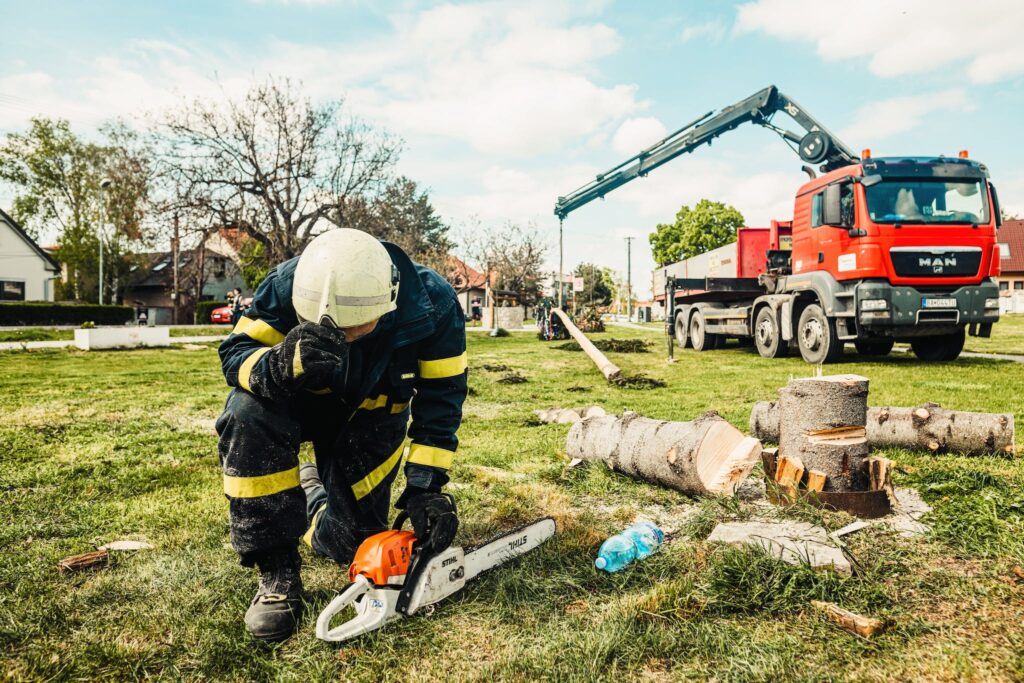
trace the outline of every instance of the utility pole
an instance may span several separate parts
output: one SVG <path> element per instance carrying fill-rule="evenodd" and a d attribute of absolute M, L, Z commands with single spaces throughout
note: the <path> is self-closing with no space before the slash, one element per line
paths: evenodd
<path fill-rule="evenodd" d="M 176 210 L 173 216 L 173 223 L 174 235 L 172 241 L 172 262 L 173 274 L 172 297 L 173 312 L 172 313 L 173 324 L 179 324 L 179 302 L 180 298 L 179 283 L 179 260 L 180 246 L 179 215 Z"/>
<path fill-rule="evenodd" d="M 561 310 L 563 307 L 563 275 L 564 271 L 563 262 L 564 251 L 563 246 L 563 219 L 560 217 L 559 224 L 559 266 L 558 289 L 558 306 Z"/>
<path fill-rule="evenodd" d="M 631 321 L 632 313 L 631 280 L 631 242 L 635 237 L 627 237 L 625 238 L 627 245 L 627 290 L 626 294 L 627 298 L 627 322 Z"/>
<path fill-rule="evenodd" d="M 106 204 L 108 191 L 113 185 L 113 181 L 108 178 L 103 178 L 100 182 L 101 195 L 100 222 L 98 233 L 99 243 L 98 303 L 103 306 L 104 300 L 104 252 L 103 235 L 105 230 L 106 216 Z"/>

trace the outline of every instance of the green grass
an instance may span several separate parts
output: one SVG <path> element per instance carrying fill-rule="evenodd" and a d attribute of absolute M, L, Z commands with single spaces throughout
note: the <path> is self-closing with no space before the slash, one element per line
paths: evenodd
<path fill-rule="evenodd" d="M 993 327 L 991 337 L 986 338 L 968 336 L 964 348 L 969 351 L 989 353 L 996 353 L 1024 355 L 1024 315 L 1014 314 L 1016 315 L 1003 315 Z"/>
<path fill-rule="evenodd" d="M 0 342 L 16 342 L 74 340 L 74 329 L 36 328 L 30 328 L 0 330 Z M 169 335 L 173 337 L 192 336 L 202 336 L 225 335 L 230 331 L 230 325 L 210 325 L 204 326 L 171 327 Z"/>
<path fill-rule="evenodd" d="M 406 619 L 343 647 L 326 646 L 313 637 L 315 614 L 345 582 L 344 570 L 306 553 L 308 612 L 300 633 L 277 648 L 255 644 L 244 633 L 241 618 L 255 587 L 255 573 L 239 566 L 227 543 L 227 520 L 212 426 L 226 395 L 213 348 L 86 353 L 69 350 L 0 353 L 4 421 L 0 425 L 0 481 L 5 521 L 0 531 L 0 675 L 16 680 L 462 680 L 818 680 L 1019 679 L 1024 677 L 1024 586 L 1011 585 L 1011 568 L 1024 563 L 1024 466 L 1019 459 L 969 458 L 888 451 L 899 464 L 896 486 L 915 486 L 934 507 L 932 536 L 910 540 L 880 529 L 846 537 L 858 570 L 850 578 L 779 563 L 757 552 L 710 546 L 703 540 L 718 521 L 750 516 L 756 508 L 736 500 L 695 500 L 593 467 L 565 471 L 565 425 L 536 425 L 532 408 L 599 403 L 611 412 L 626 409 L 665 419 L 686 420 L 712 408 L 744 428 L 753 402 L 769 398 L 790 378 L 814 371 L 797 359 L 769 361 L 736 346 L 710 353 L 678 352 L 676 364 L 666 365 L 658 332 L 614 328 L 598 338 L 642 337 L 657 342 L 651 354 L 609 354 L 626 371 L 665 380 L 667 388 L 644 391 L 608 387 L 584 355 L 558 351 L 528 335 L 469 335 L 472 395 L 466 403 L 461 449 L 452 473 L 462 521 L 458 540 L 467 545 L 545 513 L 557 518 L 559 534 L 518 563 L 480 578 L 430 616 Z M 1024 425 L 1024 367 L 980 358 L 927 367 L 902 354 L 868 363 L 851 354 L 832 370 L 864 374 L 871 379 L 871 404 L 905 405 L 934 401 L 954 409 L 1012 411 Z M 667 525 L 694 509 L 662 552 L 616 575 L 597 573 L 591 563 L 599 543 L 642 511 Z M 120 556 L 108 569 L 61 577 L 57 560 L 120 537 L 146 539 L 155 550 Z M 861 641 L 827 624 L 807 603 L 822 598 L 895 624 L 872 642 Z M 851 521 L 848 516 L 795 507 L 777 513 L 813 520 L 833 530 Z M 507 364 L 529 380 L 526 384 L 504 385 L 482 365 Z"/>

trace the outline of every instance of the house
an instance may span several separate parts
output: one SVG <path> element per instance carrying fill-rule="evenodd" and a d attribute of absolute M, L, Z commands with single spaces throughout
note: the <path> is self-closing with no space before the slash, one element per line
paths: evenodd
<path fill-rule="evenodd" d="M 45 251 L 7 214 L 0 209 L 0 301 L 54 301 L 54 280 L 59 277 L 60 268 L 56 261 Z"/>
<path fill-rule="evenodd" d="M 449 280 L 456 292 L 464 311 L 474 319 L 478 317 L 485 301 L 486 289 L 486 279 L 484 275 L 456 257 L 449 255 L 448 259 L 449 275 Z M 474 313 L 474 307 L 478 310 Z"/>
<path fill-rule="evenodd" d="M 1001 274 L 998 278 L 1000 293 L 1000 309 L 1004 312 L 1024 313 L 1024 220 L 1005 220 L 997 235 L 999 246 Z"/>
<path fill-rule="evenodd" d="M 174 259 L 171 250 L 138 255 L 141 262 L 133 267 L 132 274 L 123 292 L 123 302 L 146 312 L 149 324 L 187 324 L 192 322 L 196 301 L 224 301 L 231 290 L 237 287 L 245 292 L 246 287 L 239 266 L 239 250 L 244 237 L 239 237 L 235 229 L 224 228 L 211 234 L 199 245 L 190 249 L 182 249 L 178 255 L 178 292 L 180 297 L 177 316 L 175 321 L 174 288 Z"/>

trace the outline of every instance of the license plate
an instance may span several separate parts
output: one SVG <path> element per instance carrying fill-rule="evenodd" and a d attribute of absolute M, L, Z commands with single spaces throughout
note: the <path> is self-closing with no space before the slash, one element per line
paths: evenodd
<path fill-rule="evenodd" d="M 923 298 L 922 303 L 923 308 L 956 308 L 957 304 L 957 300 L 954 298 Z"/>

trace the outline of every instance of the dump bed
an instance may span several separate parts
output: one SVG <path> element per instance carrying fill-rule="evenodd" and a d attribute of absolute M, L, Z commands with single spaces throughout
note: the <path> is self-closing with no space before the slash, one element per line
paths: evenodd
<path fill-rule="evenodd" d="M 755 278 L 765 271 L 770 237 L 770 228 L 748 228 L 740 228 L 737 234 L 737 241 L 699 255 L 656 269 L 653 275 L 653 292 L 656 298 L 664 298 L 666 277 L 683 278 Z"/>

